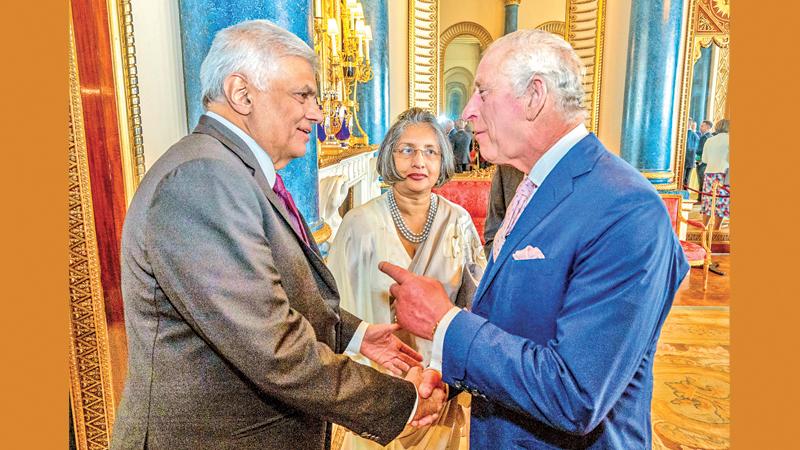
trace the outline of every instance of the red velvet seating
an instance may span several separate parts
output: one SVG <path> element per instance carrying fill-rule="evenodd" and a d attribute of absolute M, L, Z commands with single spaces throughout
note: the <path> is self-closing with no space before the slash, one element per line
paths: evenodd
<path fill-rule="evenodd" d="M 470 215 L 481 239 L 482 244 L 484 241 L 483 232 L 488 209 L 489 200 L 491 185 L 491 177 L 471 177 L 466 176 L 457 176 L 449 181 L 443 186 L 432 190 L 437 194 L 465 208 Z"/>
<path fill-rule="evenodd" d="M 702 230 L 701 237 L 702 245 L 681 240 L 680 243 L 689 263 L 691 267 L 703 267 L 704 275 L 704 290 L 707 284 L 708 271 L 711 261 L 710 239 L 711 231 L 708 227 L 697 221 L 684 219 L 681 214 L 683 198 L 681 195 L 673 194 L 660 195 L 667 209 L 673 228 L 678 235 L 681 221 L 688 225 Z"/>

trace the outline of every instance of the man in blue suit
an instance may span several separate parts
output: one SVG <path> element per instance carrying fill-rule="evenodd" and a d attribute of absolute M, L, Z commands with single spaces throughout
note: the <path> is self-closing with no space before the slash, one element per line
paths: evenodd
<path fill-rule="evenodd" d="M 490 260 L 474 298 L 471 310 L 455 308 L 438 282 L 384 262 L 380 268 L 398 282 L 390 288 L 400 325 L 414 334 L 433 341 L 431 366 L 442 370 L 443 379 L 452 387 L 472 393 L 471 448 L 579 449 L 649 449 L 651 445 L 650 411 L 653 386 L 652 368 L 659 334 L 677 289 L 689 268 L 660 197 L 647 180 L 623 160 L 608 152 L 595 135 L 584 128 L 582 69 L 578 56 L 562 38 L 537 30 L 519 30 L 496 41 L 486 52 L 475 75 L 476 89 L 462 115 L 475 124 L 475 134 L 484 156 L 494 163 L 514 166 L 525 174 L 493 243 Z"/>

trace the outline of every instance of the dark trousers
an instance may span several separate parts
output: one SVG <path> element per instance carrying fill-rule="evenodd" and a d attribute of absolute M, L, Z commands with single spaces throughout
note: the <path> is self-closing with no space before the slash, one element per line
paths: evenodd
<path fill-rule="evenodd" d="M 688 187 L 691 170 L 695 164 L 695 150 L 687 150 L 685 160 L 684 166 L 683 185 Z"/>
<path fill-rule="evenodd" d="M 702 162 L 697 164 L 698 183 L 701 191 L 703 186 L 704 180 L 705 171 L 707 164 Z"/>

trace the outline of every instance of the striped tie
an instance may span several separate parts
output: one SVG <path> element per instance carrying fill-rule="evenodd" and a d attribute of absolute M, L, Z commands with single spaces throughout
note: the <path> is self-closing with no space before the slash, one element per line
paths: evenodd
<path fill-rule="evenodd" d="M 502 224 L 495 237 L 493 244 L 493 257 L 496 260 L 508 235 L 511 233 L 522 212 L 527 204 L 528 200 L 537 187 L 528 177 L 525 177 L 518 187 L 506 213 Z"/>

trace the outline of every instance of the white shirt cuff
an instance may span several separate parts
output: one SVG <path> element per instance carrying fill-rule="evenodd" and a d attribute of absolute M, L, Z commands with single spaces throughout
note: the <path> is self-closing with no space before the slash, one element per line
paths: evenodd
<path fill-rule="evenodd" d="M 406 424 L 407 424 L 411 423 L 415 416 L 417 410 L 419 399 L 419 394 L 417 389 L 415 385 L 415 391 L 417 394 L 414 406 L 408 420 Z"/>
<path fill-rule="evenodd" d="M 354 355 L 359 353 L 361 345 L 369 324 L 362 320 L 357 329 L 353 335 L 350 342 L 345 350 L 345 353 Z"/>
<path fill-rule="evenodd" d="M 461 310 L 461 308 L 453 307 L 441 318 L 435 332 L 433 337 L 431 359 L 428 367 L 434 369 L 442 373 L 442 360 L 444 341 L 447 329 L 454 318 Z"/>

